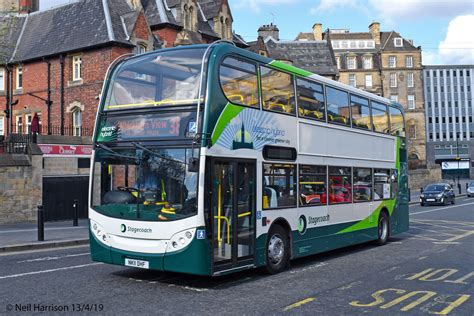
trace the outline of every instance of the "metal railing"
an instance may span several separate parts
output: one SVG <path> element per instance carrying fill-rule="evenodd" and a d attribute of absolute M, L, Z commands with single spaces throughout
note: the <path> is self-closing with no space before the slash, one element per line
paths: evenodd
<path fill-rule="evenodd" d="M 61 127 L 57 125 L 52 125 L 51 128 L 51 134 L 54 135 L 76 136 L 92 136 L 93 130 L 93 128 L 64 126 L 63 129 L 63 133 L 61 133 Z M 41 125 L 40 128 L 40 134 L 44 135 L 48 135 L 48 129 L 47 125 Z"/>
<path fill-rule="evenodd" d="M 31 135 L 25 134 L 10 134 L 8 137 L 0 142 L 0 153 L 19 154 L 26 154 L 28 150 L 28 145 L 32 139 Z"/>

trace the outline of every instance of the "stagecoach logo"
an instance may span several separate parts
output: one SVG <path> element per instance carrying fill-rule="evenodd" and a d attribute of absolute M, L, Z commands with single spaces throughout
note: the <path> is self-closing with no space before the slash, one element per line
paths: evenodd
<path fill-rule="evenodd" d="M 299 218 L 297 228 L 300 234 L 302 235 L 306 232 L 307 226 L 307 221 L 305 215 L 301 215 Z"/>
<path fill-rule="evenodd" d="M 128 231 L 128 232 L 137 233 L 152 233 L 152 229 L 148 228 L 139 228 L 128 226 L 124 225 L 126 224 L 121 224 L 120 229 L 121 232 L 124 233 Z"/>

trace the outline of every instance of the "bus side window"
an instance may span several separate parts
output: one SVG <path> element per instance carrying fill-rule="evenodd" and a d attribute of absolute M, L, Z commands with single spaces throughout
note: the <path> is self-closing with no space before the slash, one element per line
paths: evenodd
<path fill-rule="evenodd" d="M 261 67 L 261 80 L 262 94 L 263 108 L 267 110 L 295 115 L 295 98 L 293 84 L 293 78 L 291 75 L 275 70 L 262 66 Z"/>
<path fill-rule="evenodd" d="M 351 103 L 351 107 L 352 119 L 353 127 L 362 129 L 371 130 L 372 128 L 369 103 L 368 99 L 363 98 L 350 94 Z"/>
<path fill-rule="evenodd" d="M 244 105 L 259 108 L 258 95 L 257 76 L 256 65 L 248 62 L 236 59 L 237 58 L 228 57 L 223 62 L 220 68 L 220 78 L 221 86 L 225 95 L 229 101 L 235 104 Z"/>
<path fill-rule="evenodd" d="M 327 201 L 326 172 L 326 166 L 320 166 L 300 165 L 299 172 L 299 206 L 314 205 L 326 205 Z"/>
<path fill-rule="evenodd" d="M 350 203 L 352 202 L 352 173 L 350 167 L 329 167 L 328 171 L 329 175 L 329 181 L 328 185 L 329 191 L 329 204 Z"/>
<path fill-rule="evenodd" d="M 337 89 L 326 86 L 327 106 L 328 118 L 328 122 L 333 123 L 341 124 L 349 126 L 351 125 L 350 116 L 350 109 L 348 99 L 348 93 Z"/>
<path fill-rule="evenodd" d="M 306 80 L 298 78 L 297 81 L 298 111 L 300 117 L 304 117 L 314 119 L 323 120 L 324 122 L 326 116 L 325 111 L 325 105 L 323 85 Z"/>
<path fill-rule="evenodd" d="M 296 166 L 291 164 L 264 164 L 263 165 L 264 172 L 263 183 L 263 209 L 279 208 L 286 207 L 296 207 Z"/>
<path fill-rule="evenodd" d="M 405 128 L 404 119 L 401 110 L 397 109 L 393 107 L 389 107 L 390 111 L 390 115 L 391 131 L 392 135 L 398 136 L 405 137 Z"/>
<path fill-rule="evenodd" d="M 374 130 L 374 131 L 389 134 L 390 132 L 389 121 L 387 109 L 387 106 L 383 104 L 376 102 L 372 101 L 371 103 L 372 107 L 372 119 Z"/>

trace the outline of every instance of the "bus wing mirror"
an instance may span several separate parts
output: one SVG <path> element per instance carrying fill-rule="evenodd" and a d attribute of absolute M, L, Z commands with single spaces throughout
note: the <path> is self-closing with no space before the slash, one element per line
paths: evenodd
<path fill-rule="evenodd" d="M 199 159 L 194 157 L 190 157 L 188 163 L 188 172 L 198 172 L 199 170 Z"/>

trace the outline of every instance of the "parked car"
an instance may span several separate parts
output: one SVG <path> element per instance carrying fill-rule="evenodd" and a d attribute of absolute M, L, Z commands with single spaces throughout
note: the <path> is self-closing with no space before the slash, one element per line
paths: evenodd
<path fill-rule="evenodd" d="M 448 203 L 455 204 L 455 195 L 454 191 L 450 185 L 446 183 L 438 183 L 434 184 L 430 184 L 420 191 L 422 191 L 420 197 L 420 205 L 423 206 L 427 204 L 434 204 L 447 205 Z"/>
<path fill-rule="evenodd" d="M 474 181 L 473 181 L 469 183 L 467 189 L 467 196 L 470 197 L 474 196 Z"/>

